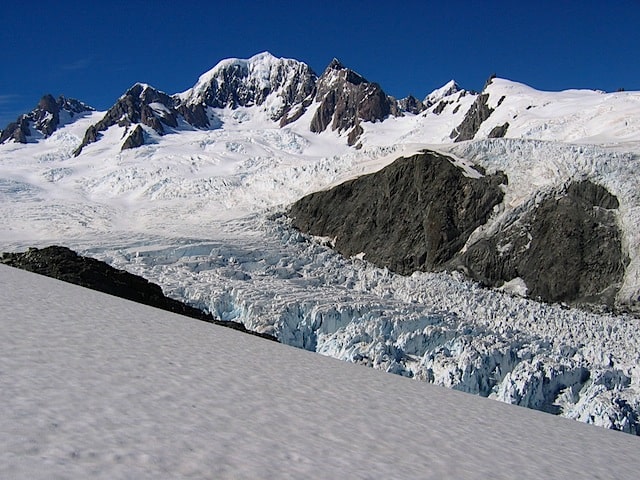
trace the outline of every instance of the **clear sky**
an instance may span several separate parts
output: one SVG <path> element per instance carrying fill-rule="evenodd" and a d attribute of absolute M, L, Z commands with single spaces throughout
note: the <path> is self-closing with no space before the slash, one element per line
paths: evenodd
<path fill-rule="evenodd" d="M 388 94 L 400 97 L 412 94 L 420 98 L 453 78 L 465 88 L 480 90 L 490 73 L 546 90 L 577 88 L 640 90 L 640 0 L 520 1 L 404 1 L 400 0 L 338 1 L 279 1 L 111 0 L 93 3 L 86 0 L 33 1 L 25 2 L 14 1 L 2 6 L 0 25 L 0 129 L 19 114 L 31 110 L 43 94 L 64 95 L 79 99 L 99 109 L 106 109 L 136 81 L 146 82 L 170 94 L 185 90 L 195 83 L 199 75 L 227 57 L 247 58 L 262 51 L 307 62 L 319 75 L 335 56 L 371 81 L 377 81 Z"/>

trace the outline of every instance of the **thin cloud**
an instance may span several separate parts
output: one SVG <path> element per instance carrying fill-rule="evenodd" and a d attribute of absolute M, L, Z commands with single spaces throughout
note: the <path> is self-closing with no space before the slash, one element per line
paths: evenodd
<path fill-rule="evenodd" d="M 73 62 L 61 65 L 61 70 L 72 71 L 78 71 L 83 70 L 89 68 L 92 63 L 92 58 L 88 57 L 86 58 L 79 59 Z"/>
<path fill-rule="evenodd" d="M 21 98 L 21 96 L 16 94 L 3 94 L 1 95 L 0 96 L 0 105 L 6 105 L 11 104 L 17 101 Z"/>

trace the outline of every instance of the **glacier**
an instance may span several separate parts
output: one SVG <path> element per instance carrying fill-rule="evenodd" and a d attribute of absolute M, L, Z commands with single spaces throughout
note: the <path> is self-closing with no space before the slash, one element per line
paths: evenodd
<path fill-rule="evenodd" d="M 587 91 L 539 92 L 517 83 L 497 78 L 486 88 L 494 113 L 483 124 L 475 140 L 452 144 L 450 136 L 474 101 L 474 94 L 448 87 L 426 97 L 438 101 L 421 114 L 407 114 L 377 122 L 362 122 L 361 149 L 348 147 L 345 132 L 327 130 L 317 134 L 308 129 L 319 102 L 312 102 L 296 121 L 282 127 L 271 118 L 277 99 L 271 98 L 259 105 L 207 109 L 212 127 L 200 130 L 183 124 L 137 149 L 120 150 L 128 129 L 114 124 L 77 156 L 73 155 L 88 128 L 103 117 L 105 112 L 90 112 L 62 126 L 51 135 L 28 144 L 0 144 L 0 250 L 5 251 L 59 243 L 161 284 L 166 294 L 257 331 L 274 334 L 282 343 L 415 379 L 613 429 L 640 435 L 640 320 L 631 314 L 587 311 L 540 303 L 512 294 L 482 288 L 453 273 L 417 273 L 404 277 L 370 265 L 363 255 L 345 259 L 330 249 L 331 239 L 312 238 L 292 230 L 284 213 L 288 205 L 302 196 L 379 169 L 397 159 L 427 148 L 453 156 L 465 172 L 475 163 L 490 172 L 505 171 L 509 178 L 503 210 L 496 210 L 490 222 L 471 236 L 480 236 L 542 190 L 555 188 L 570 179 L 589 178 L 605 186 L 622 201 L 619 220 L 630 261 L 619 298 L 637 302 L 640 292 L 640 203 L 637 172 L 640 162 L 640 112 L 637 91 L 609 94 Z M 275 60 L 264 55 L 255 57 L 258 86 Z M 509 119 L 506 138 L 486 139 L 486 132 Z M 212 72 L 202 75 L 201 83 L 214 77 Z"/>

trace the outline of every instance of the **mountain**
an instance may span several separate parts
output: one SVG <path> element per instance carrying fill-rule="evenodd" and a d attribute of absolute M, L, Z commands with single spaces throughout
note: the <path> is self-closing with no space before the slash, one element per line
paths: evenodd
<path fill-rule="evenodd" d="M 93 108 L 77 100 L 60 96 L 56 99 L 50 94 L 46 94 L 40 100 L 37 106 L 31 112 L 22 115 L 14 122 L 9 124 L 5 129 L 0 132 L 0 144 L 12 140 L 19 143 L 24 143 L 35 140 L 39 135 L 45 138 L 50 136 L 59 127 L 76 119 L 84 113 L 94 111 Z"/>
<path fill-rule="evenodd" d="M 304 63 L 291 59 L 276 58 L 266 51 L 247 60 L 233 59 L 223 60 L 211 70 L 202 75 L 193 88 L 175 96 L 179 104 L 185 108 L 200 105 L 205 107 L 234 109 L 240 107 L 259 106 L 273 122 L 281 122 L 283 126 L 298 118 L 313 100 L 317 78 L 316 74 Z"/>
<path fill-rule="evenodd" d="M 361 122 L 370 122 L 381 121 L 390 115 L 399 116 L 398 104 L 395 100 L 384 93 L 378 84 L 369 82 L 364 77 L 345 67 L 335 58 L 327 68 L 318 81 L 315 99 L 319 104 L 310 126 L 312 132 L 317 133 L 322 132 L 330 125 L 332 130 L 340 132 L 348 130 L 348 145 L 354 145 L 363 131 Z"/>
<path fill-rule="evenodd" d="M 251 58 L 223 60 L 185 92 L 170 95 L 146 84 L 134 84 L 108 111 L 70 114 L 49 137 L 35 132 L 24 145 L 10 136 L 0 146 L 0 248 L 11 253 L 55 243 L 157 283 L 166 295 L 204 310 L 218 320 L 236 322 L 287 344 L 400 375 L 630 433 L 640 432 L 639 319 L 640 279 L 640 93 L 581 90 L 543 92 L 513 81 L 492 77 L 480 93 L 466 90 L 452 82 L 420 98 L 393 99 L 378 85 L 335 60 L 319 77 L 301 62 L 261 54 Z M 308 224 L 310 235 L 292 227 L 299 221 Z"/>

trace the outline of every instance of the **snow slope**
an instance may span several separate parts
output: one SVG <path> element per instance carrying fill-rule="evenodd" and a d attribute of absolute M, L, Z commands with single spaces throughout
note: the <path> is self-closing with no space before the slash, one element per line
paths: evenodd
<path fill-rule="evenodd" d="M 542 304 L 476 287 L 456 276 L 427 273 L 404 278 L 376 268 L 359 258 L 343 259 L 321 244 L 331 239 L 310 239 L 289 230 L 280 213 L 302 195 L 380 168 L 399 157 L 427 147 L 454 155 L 462 167 L 476 161 L 490 171 L 501 169 L 509 175 L 505 210 L 496 213 L 493 223 L 525 202 L 535 201 L 535 192 L 556 187 L 572 179 L 589 178 L 606 187 L 621 200 L 620 219 L 630 260 L 621 297 L 635 300 L 640 294 L 640 199 L 636 172 L 640 170 L 640 112 L 638 91 L 607 94 L 587 91 L 539 92 L 514 82 L 496 79 L 486 88 L 494 111 L 478 133 L 509 120 L 507 135 L 524 137 L 451 143 L 450 132 L 458 125 L 477 96 L 441 89 L 431 97 L 439 102 L 422 113 L 363 124 L 362 150 L 347 147 L 345 134 L 329 131 L 314 135 L 308 128 L 318 104 L 312 104 L 298 120 L 281 129 L 262 106 L 208 109 L 209 117 L 217 119 L 210 130 L 180 129 L 153 138 L 153 143 L 131 150 L 119 151 L 127 129 L 113 125 L 100 140 L 85 147 L 77 158 L 72 155 L 89 127 L 105 113 L 94 111 L 33 144 L 0 144 L 0 252 L 59 243 L 160 283 L 168 294 L 207 309 L 222 318 L 240 321 L 250 328 L 275 334 L 285 343 L 357 363 L 603 426 L 637 433 L 640 429 L 640 342 L 637 318 L 591 313 Z M 445 100 L 441 112 L 433 112 Z"/>
<path fill-rule="evenodd" d="M 474 397 L 330 359 L 8 267 L 0 265 L 0 400 L 4 409 L 0 421 L 0 477 L 17 479 L 84 478 L 381 478 L 590 478 L 633 479 L 638 474 L 634 460 L 640 444 L 637 438 Z"/>

